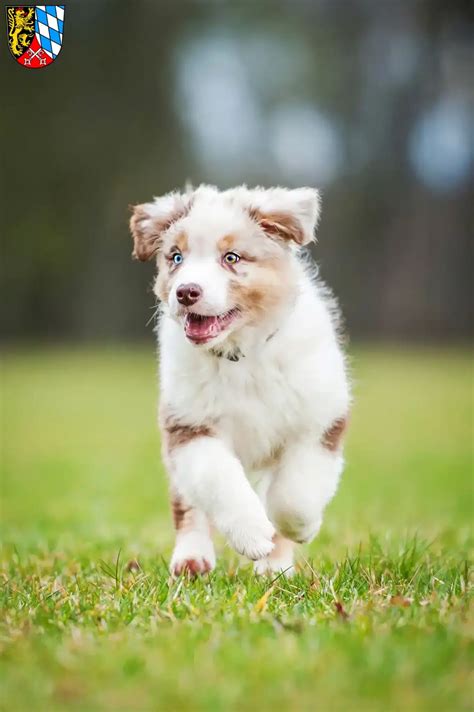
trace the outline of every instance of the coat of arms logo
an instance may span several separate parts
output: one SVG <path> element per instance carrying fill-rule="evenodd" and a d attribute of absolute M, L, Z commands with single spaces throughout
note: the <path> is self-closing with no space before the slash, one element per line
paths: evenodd
<path fill-rule="evenodd" d="M 10 6 L 6 7 L 7 19 L 8 43 L 11 54 L 18 63 L 27 68 L 40 68 L 50 65 L 57 57 L 62 47 L 64 28 L 64 5 L 39 5 L 35 6 Z"/>

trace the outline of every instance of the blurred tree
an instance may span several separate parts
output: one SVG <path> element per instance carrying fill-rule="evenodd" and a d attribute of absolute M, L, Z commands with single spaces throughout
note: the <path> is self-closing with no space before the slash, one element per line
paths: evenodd
<path fill-rule="evenodd" d="M 144 338 L 153 300 L 146 287 L 154 271 L 131 263 L 127 206 L 184 184 L 186 179 L 212 182 L 224 187 L 244 181 L 266 185 L 308 183 L 324 188 L 324 212 L 315 253 L 323 275 L 339 296 L 353 337 L 428 338 L 465 338 L 471 327 L 472 185 L 474 159 L 472 109 L 473 18 L 468 2 L 309 2 L 302 0 L 248 3 L 120 1 L 102 0 L 87 5 L 76 0 L 66 4 L 64 47 L 57 61 L 44 71 L 25 70 L 12 61 L 5 46 L 1 54 L 3 99 L 0 120 L 4 172 L 2 226 L 4 330 L 6 338 Z"/>

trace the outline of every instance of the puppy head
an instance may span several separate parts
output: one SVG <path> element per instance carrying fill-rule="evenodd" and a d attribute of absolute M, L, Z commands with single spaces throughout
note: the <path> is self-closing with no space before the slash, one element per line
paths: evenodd
<path fill-rule="evenodd" d="M 296 292 L 295 253 L 314 239 L 314 231 L 319 215 L 319 194 L 313 189 L 249 189 L 242 187 L 223 192 L 209 186 L 203 186 L 183 194 L 171 193 L 134 208 L 130 224 L 134 242 L 133 257 L 143 261 L 156 258 L 158 269 L 154 290 L 159 299 L 166 304 L 170 315 L 183 326 L 185 337 L 196 345 L 215 346 L 246 325 L 257 325 L 270 317 L 275 317 L 291 300 Z"/>

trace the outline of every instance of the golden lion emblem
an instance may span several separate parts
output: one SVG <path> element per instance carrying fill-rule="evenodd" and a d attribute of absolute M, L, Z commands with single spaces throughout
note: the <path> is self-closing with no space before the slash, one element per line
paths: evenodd
<path fill-rule="evenodd" d="M 29 46 L 35 31 L 34 26 L 34 7 L 17 8 L 11 7 L 7 10 L 9 32 L 8 33 L 10 47 L 12 54 L 16 57 L 22 55 Z"/>

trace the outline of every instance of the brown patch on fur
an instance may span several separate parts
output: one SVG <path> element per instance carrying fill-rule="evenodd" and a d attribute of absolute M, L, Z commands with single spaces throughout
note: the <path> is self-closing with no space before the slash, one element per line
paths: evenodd
<path fill-rule="evenodd" d="M 262 307 L 268 299 L 268 295 L 262 287 L 255 285 L 248 286 L 240 283 L 236 280 L 231 280 L 230 287 L 233 299 L 239 306 L 242 309 L 247 313 L 251 311 L 260 311 Z"/>
<path fill-rule="evenodd" d="M 134 248 L 132 253 L 132 257 L 141 261 L 147 261 L 156 251 L 158 242 L 160 238 L 159 232 L 150 225 L 150 217 L 146 209 L 141 205 L 132 207 L 133 213 L 130 222 L 130 228 L 134 242 Z"/>
<path fill-rule="evenodd" d="M 184 445 L 198 437 L 212 437 L 214 434 L 211 428 L 205 424 L 197 426 L 192 426 L 178 420 L 167 412 L 167 408 L 164 405 L 160 407 L 160 426 L 163 437 L 163 444 L 164 454 L 167 455 L 176 448 Z"/>
<path fill-rule="evenodd" d="M 186 444 L 192 440 L 199 437 L 208 437 L 214 435 L 208 426 L 191 426 L 173 422 L 165 426 L 165 432 L 167 439 L 167 446 L 169 451 Z"/>
<path fill-rule="evenodd" d="M 285 259 L 267 258 L 256 262 L 242 280 L 241 275 L 231 280 L 229 286 L 231 300 L 249 319 L 249 323 L 255 323 L 264 315 L 286 301 L 291 298 L 292 291 L 295 287 L 287 270 L 287 263 Z"/>
<path fill-rule="evenodd" d="M 188 248 L 188 239 L 187 234 L 183 231 L 182 230 L 175 238 L 175 243 L 176 247 L 178 247 L 181 252 L 185 252 Z"/>
<path fill-rule="evenodd" d="M 175 269 L 172 262 L 169 258 L 170 253 L 177 247 L 182 253 L 188 250 L 188 236 L 186 232 L 182 231 L 172 237 L 172 245 L 167 245 L 160 250 L 158 262 L 158 273 L 153 290 L 160 301 L 167 302 L 169 297 L 170 291 L 171 279 Z M 166 250 L 166 256 L 164 253 Z"/>
<path fill-rule="evenodd" d="M 291 239 L 300 245 L 304 244 L 305 238 L 302 227 L 298 219 L 289 213 L 281 212 L 276 212 L 264 213 L 253 207 L 250 211 L 250 215 L 262 228 L 268 235 L 285 240 Z"/>
<path fill-rule="evenodd" d="M 180 496 L 175 492 L 171 492 L 171 507 L 173 519 L 178 541 L 180 536 L 197 529 L 197 511 L 191 506 L 186 504 Z M 203 557 L 179 560 L 174 566 L 172 572 L 175 577 L 184 574 L 192 577 L 209 572 L 212 568 L 211 562 Z"/>
<path fill-rule="evenodd" d="M 161 218 L 155 218 L 150 215 L 146 204 L 131 206 L 133 212 L 130 222 L 130 228 L 134 242 L 134 248 L 132 253 L 132 257 L 141 261 L 147 261 L 157 254 L 161 244 L 163 234 L 172 224 L 186 215 L 191 207 L 192 201 L 185 207 Z"/>
<path fill-rule="evenodd" d="M 230 251 L 233 247 L 236 239 L 233 235 L 229 234 L 230 235 L 226 235 L 218 240 L 217 245 L 218 250 L 223 253 Z"/>
<path fill-rule="evenodd" d="M 180 497 L 176 495 L 172 495 L 171 505 L 173 520 L 176 531 L 180 531 L 187 527 L 186 526 L 187 521 L 192 513 L 192 506 L 186 506 Z"/>
<path fill-rule="evenodd" d="M 346 417 L 342 417 L 337 419 L 323 434 L 321 441 L 322 446 L 331 452 L 335 452 L 341 449 L 342 445 L 342 439 L 347 427 L 348 422 Z"/>

